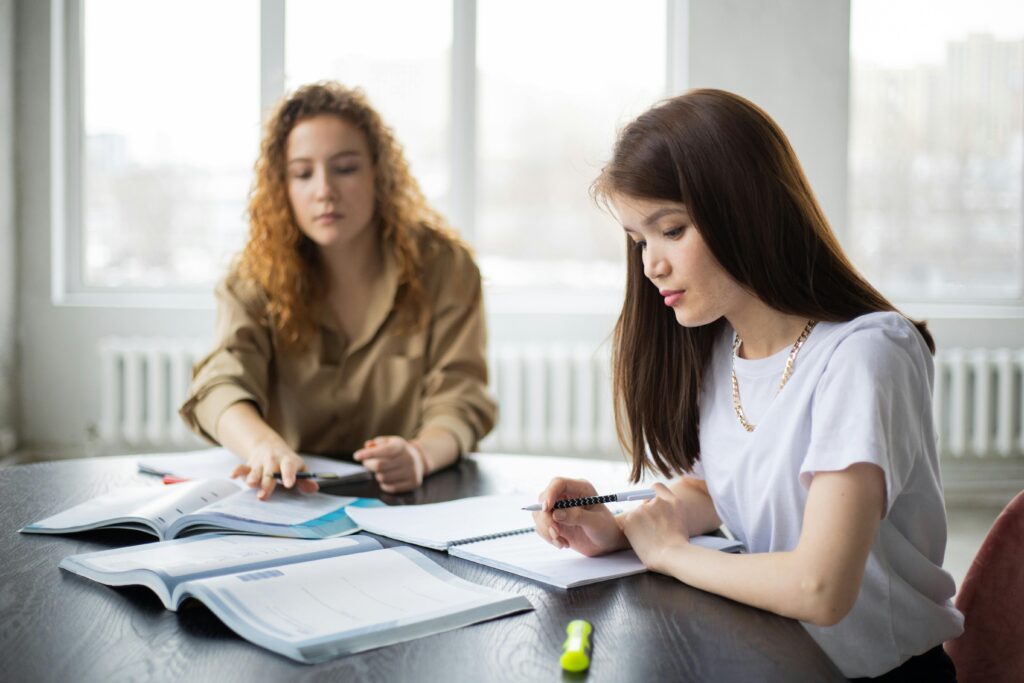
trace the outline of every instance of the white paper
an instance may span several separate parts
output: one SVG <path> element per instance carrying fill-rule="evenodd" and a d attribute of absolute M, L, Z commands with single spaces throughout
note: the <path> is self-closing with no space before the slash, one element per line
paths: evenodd
<path fill-rule="evenodd" d="M 122 488 L 90 500 L 33 524 L 26 528 L 57 529 L 67 529 L 89 527 L 114 520 L 130 517 L 136 517 L 149 520 L 161 531 L 169 527 L 176 519 L 210 503 L 236 493 L 240 490 L 228 479 L 198 482 L 190 482 L 169 486 L 153 486 Z"/>
<path fill-rule="evenodd" d="M 232 472 L 242 461 L 227 449 L 219 448 L 180 453 L 147 455 L 138 457 L 138 466 L 145 471 L 189 479 L 229 478 Z M 348 477 L 368 473 L 362 465 L 340 461 L 320 456 L 301 454 L 310 472 L 326 472 Z M 238 480 L 244 487 L 244 480 Z"/>
<path fill-rule="evenodd" d="M 148 544 L 114 552 L 103 551 L 94 555 L 76 558 L 81 565 L 101 572 L 116 573 L 140 569 L 160 571 L 172 577 L 180 577 L 202 572 L 209 572 L 262 561 L 360 545 L 357 540 L 350 538 L 338 538 L 311 540 L 239 535 L 211 535 L 196 538 Z"/>
<path fill-rule="evenodd" d="M 349 517 L 364 530 L 396 539 L 443 550 L 452 542 L 532 527 L 533 516 L 520 508 L 535 502 L 530 495 L 493 495 L 468 498 L 441 503 L 370 508 L 352 508 L 348 510 Z"/>
<path fill-rule="evenodd" d="M 155 492 L 161 491 L 156 487 L 132 487 L 115 491 L 92 499 L 30 525 L 32 527 L 59 529 L 77 527 L 101 522 L 112 518 L 130 516 L 153 499 Z"/>
<path fill-rule="evenodd" d="M 337 496 L 319 493 L 305 494 L 293 491 L 278 489 L 265 500 L 257 499 L 258 489 L 247 489 L 238 492 L 234 495 L 214 502 L 203 509 L 202 514 L 219 513 L 246 520 L 272 524 L 299 525 L 336 511 L 354 502 L 358 498 Z M 173 486 L 183 486 L 187 484 L 177 484 Z"/>
<path fill-rule="evenodd" d="M 474 560 L 484 560 L 484 564 L 541 580 L 563 587 L 577 585 L 644 572 L 646 568 L 631 549 L 594 557 L 587 557 L 571 549 L 558 549 L 534 533 L 527 533 L 458 546 L 451 549 L 451 554 Z"/>
<path fill-rule="evenodd" d="M 465 610 L 495 602 L 495 595 L 505 599 L 507 595 L 479 587 L 477 591 L 439 578 L 396 550 L 382 550 L 277 567 L 260 571 L 201 580 L 204 587 L 211 590 L 234 611 L 240 606 L 259 620 L 246 619 L 254 626 L 276 638 L 293 642 L 333 635 L 374 625 L 398 626 L 427 616 L 453 615 Z"/>

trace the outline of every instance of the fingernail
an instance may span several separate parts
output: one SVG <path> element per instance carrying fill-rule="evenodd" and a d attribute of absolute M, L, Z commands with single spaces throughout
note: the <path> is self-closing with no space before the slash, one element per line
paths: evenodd
<path fill-rule="evenodd" d="M 557 510 L 552 513 L 553 520 L 560 522 L 565 520 L 567 513 L 563 510 Z"/>
<path fill-rule="evenodd" d="M 549 537 L 557 543 L 558 535 L 557 531 L 553 528 L 549 528 Z"/>

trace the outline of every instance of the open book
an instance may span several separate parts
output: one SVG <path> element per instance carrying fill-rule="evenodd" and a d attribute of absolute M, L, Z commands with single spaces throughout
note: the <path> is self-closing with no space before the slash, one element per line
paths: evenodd
<path fill-rule="evenodd" d="M 336 496 L 322 493 L 304 494 L 286 490 L 277 490 L 265 502 L 257 499 L 257 490 L 245 487 L 230 479 L 192 481 L 173 485 L 126 488 L 101 496 L 20 529 L 24 533 L 67 533 L 102 528 L 132 529 L 154 534 L 162 540 L 209 531 L 217 531 L 298 538 L 326 538 L 355 532 L 359 529 L 346 512 L 353 507 L 382 505 L 379 500 Z"/>
<path fill-rule="evenodd" d="M 645 572 L 646 568 L 631 549 L 594 557 L 587 557 L 570 549 L 558 549 L 536 535 L 531 514 L 520 508 L 536 501 L 529 496 L 491 495 L 432 504 L 353 509 L 349 513 L 351 518 L 366 531 L 409 543 L 444 550 L 456 556 L 564 589 Z M 690 539 L 692 543 L 725 551 L 739 551 L 743 545 L 729 539 L 711 536 L 697 536 Z"/>
<path fill-rule="evenodd" d="M 184 479 L 203 479 L 228 478 L 241 461 L 227 449 L 215 448 L 188 452 L 167 454 L 153 454 L 138 456 L 137 466 L 140 472 L 158 475 L 168 475 Z M 322 483 L 331 484 L 367 480 L 373 475 L 362 465 L 314 455 L 301 454 L 308 471 L 316 473 L 328 473 L 335 476 Z"/>
<path fill-rule="evenodd" d="M 61 568 L 107 585 L 145 585 L 154 591 L 169 610 L 176 610 L 187 597 L 199 600 L 242 638 L 303 663 L 311 663 L 453 629 L 532 608 L 524 597 L 473 584 L 452 575 L 413 549 L 403 547 L 384 550 L 376 540 L 363 535 L 312 541 L 262 537 L 207 534 L 202 536 L 71 556 L 61 561 Z"/>

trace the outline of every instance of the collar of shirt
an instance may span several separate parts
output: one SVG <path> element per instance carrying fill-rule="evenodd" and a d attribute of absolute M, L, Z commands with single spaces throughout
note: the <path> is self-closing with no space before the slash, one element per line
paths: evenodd
<path fill-rule="evenodd" d="M 364 323 L 350 341 L 340 328 L 329 306 L 325 304 L 321 306 L 318 321 L 321 327 L 330 330 L 339 340 L 348 341 L 346 353 L 352 353 L 365 346 L 375 337 L 388 318 L 395 306 L 399 285 L 400 270 L 393 251 L 385 248 L 383 269 L 371 291 Z"/>

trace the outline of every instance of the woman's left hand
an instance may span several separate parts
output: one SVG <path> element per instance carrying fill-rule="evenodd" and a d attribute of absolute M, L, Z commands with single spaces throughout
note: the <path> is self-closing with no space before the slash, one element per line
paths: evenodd
<path fill-rule="evenodd" d="M 427 472 L 427 463 L 421 447 L 417 444 L 397 436 L 381 436 L 366 441 L 363 448 L 353 454 L 354 459 L 362 464 L 373 473 L 382 490 L 388 493 L 400 493 L 410 491 L 420 485 Z"/>
<path fill-rule="evenodd" d="M 663 484 L 655 483 L 652 487 L 657 494 L 655 498 L 646 501 L 635 509 L 623 515 L 622 528 L 632 547 L 646 567 L 654 571 L 661 571 L 667 553 L 682 545 L 688 544 L 689 537 L 683 500 Z"/>

